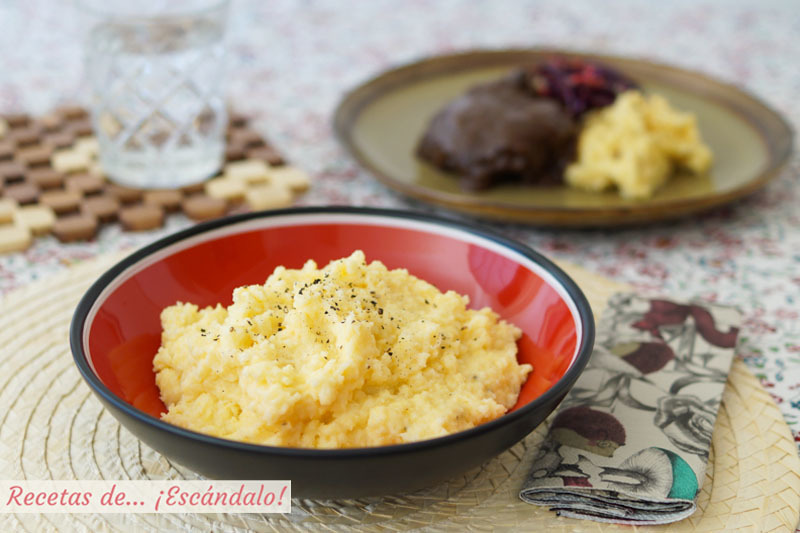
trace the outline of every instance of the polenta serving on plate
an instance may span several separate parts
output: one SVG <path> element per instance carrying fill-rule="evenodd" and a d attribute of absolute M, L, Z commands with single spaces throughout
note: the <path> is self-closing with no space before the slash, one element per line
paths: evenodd
<path fill-rule="evenodd" d="M 565 181 L 572 187 L 595 191 L 616 187 L 623 197 L 642 199 L 650 198 L 672 176 L 675 167 L 681 167 L 696 175 L 707 173 L 712 163 L 712 152 L 701 138 L 695 114 L 676 110 L 659 94 L 648 95 L 632 90 L 620 94 L 612 104 L 589 114 L 578 139 L 577 158 L 565 171 Z"/>
<path fill-rule="evenodd" d="M 451 291 L 444 293 L 403 269 L 389 270 L 377 260 L 368 264 L 362 251 L 319 268 L 310 260 L 298 271 L 278 266 L 264 284 L 235 288 L 232 305 L 201 308 L 189 303 L 178 303 L 162 310 L 162 343 L 153 361 L 157 385 L 168 411 L 161 418 L 171 424 L 223 438 L 275 446 L 313 448 L 344 448 L 377 446 L 425 440 L 468 429 L 499 417 L 514 405 L 532 366 L 516 362 L 516 341 L 522 332 L 489 309 L 467 310 L 468 298 Z"/>

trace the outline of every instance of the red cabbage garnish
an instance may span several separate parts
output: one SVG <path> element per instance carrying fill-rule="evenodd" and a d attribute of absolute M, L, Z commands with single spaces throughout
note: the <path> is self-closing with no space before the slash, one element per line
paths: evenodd
<path fill-rule="evenodd" d="M 605 66 L 577 59 L 553 58 L 543 63 L 522 68 L 519 74 L 522 85 L 537 96 L 551 98 L 559 101 L 573 118 L 577 118 L 590 110 L 607 106 L 613 103 L 617 95 L 624 91 L 637 88 L 637 84 L 617 71 Z"/>

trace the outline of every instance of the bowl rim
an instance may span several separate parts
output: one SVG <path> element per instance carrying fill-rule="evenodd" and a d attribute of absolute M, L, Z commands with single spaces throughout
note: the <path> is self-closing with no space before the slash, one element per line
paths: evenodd
<path fill-rule="evenodd" d="M 70 324 L 70 347 L 78 370 L 91 389 L 105 401 L 137 421 L 180 438 L 193 440 L 207 446 L 219 446 L 247 453 L 272 454 L 289 458 L 311 459 L 373 457 L 417 451 L 444 446 L 459 440 L 472 438 L 523 418 L 540 406 L 551 402 L 566 394 L 589 361 L 594 345 L 595 327 L 593 314 L 588 301 L 579 287 L 565 272 L 551 261 L 525 244 L 502 235 L 493 229 L 456 219 L 409 210 L 344 206 L 324 206 L 320 207 L 298 207 L 233 215 L 198 224 L 163 237 L 133 252 L 108 269 L 90 286 L 77 305 Z M 516 410 L 469 429 L 426 440 L 382 446 L 350 448 L 297 448 L 248 443 L 205 434 L 165 422 L 129 404 L 110 390 L 90 367 L 83 345 L 83 333 L 90 310 L 105 288 L 122 273 L 145 258 L 166 247 L 209 231 L 250 220 L 283 216 L 298 216 L 308 214 L 340 214 L 362 216 L 366 218 L 381 217 L 399 218 L 441 226 L 481 237 L 518 253 L 542 267 L 558 282 L 574 304 L 583 328 L 579 346 L 569 368 L 547 391 Z"/>

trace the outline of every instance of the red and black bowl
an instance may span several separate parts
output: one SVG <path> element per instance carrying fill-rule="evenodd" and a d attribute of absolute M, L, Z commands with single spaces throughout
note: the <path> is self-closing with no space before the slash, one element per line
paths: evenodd
<path fill-rule="evenodd" d="M 71 323 L 70 342 L 78 370 L 102 403 L 131 433 L 174 462 L 212 479 L 291 479 L 293 496 L 314 498 L 355 497 L 404 492 L 429 486 L 478 466 L 521 440 L 548 416 L 572 386 L 590 358 L 594 336 L 593 316 L 584 294 L 564 272 L 532 249 L 476 226 L 417 213 L 365 208 L 328 207 L 294 209 L 241 215 L 205 223 L 174 234 L 136 251 L 101 276 L 81 299 Z M 488 306 L 524 331 L 518 343 L 518 360 L 534 366 L 515 406 L 504 416 L 466 431 L 415 443 L 355 449 L 310 449 L 266 446 L 227 440 L 188 430 L 160 420 L 165 409 L 156 386 L 152 360 L 160 344 L 160 311 L 180 300 L 202 306 L 231 303 L 233 288 L 248 284 L 262 284 L 277 265 L 299 269 L 309 258 L 321 265 L 363 249 L 368 261 L 379 260 L 389 268 L 401 268 L 441 289 L 468 295 L 473 309 Z"/>

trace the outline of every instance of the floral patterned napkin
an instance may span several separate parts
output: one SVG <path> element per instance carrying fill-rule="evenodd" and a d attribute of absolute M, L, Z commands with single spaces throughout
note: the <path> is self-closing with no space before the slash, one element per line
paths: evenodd
<path fill-rule="evenodd" d="M 704 476 L 713 428 L 733 356 L 741 317 L 736 309 L 704 303 L 682 303 L 622 293 L 613 296 L 602 316 L 592 360 L 561 405 L 519 496 L 526 502 L 549 506 L 563 516 L 630 524 L 658 524 L 681 520 L 695 511 L 695 499 Z"/>

